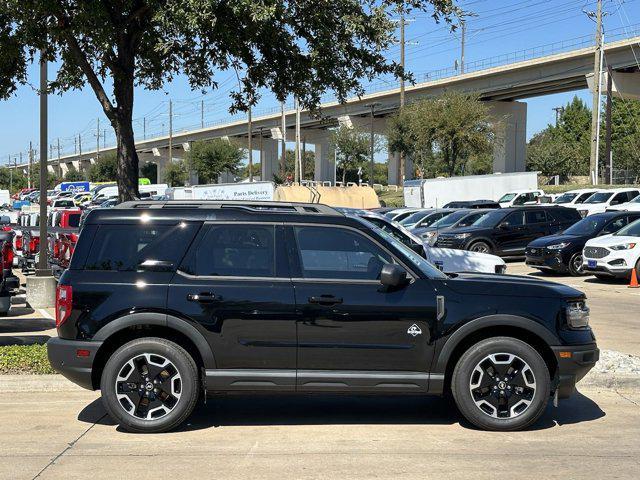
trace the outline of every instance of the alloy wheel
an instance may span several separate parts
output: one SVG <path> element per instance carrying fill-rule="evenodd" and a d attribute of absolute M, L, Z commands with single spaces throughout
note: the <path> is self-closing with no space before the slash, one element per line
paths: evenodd
<path fill-rule="evenodd" d="M 172 411 L 179 402 L 182 392 L 182 378 L 174 364 L 164 356 L 156 354 L 145 353 L 137 355 L 129 360 L 120 368 L 115 384 L 116 396 L 121 407 L 130 415 L 136 418 L 146 420 L 154 420 L 163 417 Z"/>
<path fill-rule="evenodd" d="M 508 353 L 495 353 L 487 356 L 477 364 L 473 371 L 469 382 L 469 386 L 472 398 L 477 407 L 485 414 L 493 418 L 506 419 L 517 417 L 526 411 L 533 400 L 536 393 L 536 380 L 531 368 L 523 359 L 516 355 Z"/>
<path fill-rule="evenodd" d="M 489 249 L 488 245 L 483 242 L 479 242 L 471 246 L 470 250 L 474 252 L 483 253 L 489 253 Z"/>
<path fill-rule="evenodd" d="M 573 257 L 571 261 L 572 263 L 572 269 L 578 274 L 583 274 L 584 272 L 583 262 L 583 258 L 581 254 L 578 254 Z"/>

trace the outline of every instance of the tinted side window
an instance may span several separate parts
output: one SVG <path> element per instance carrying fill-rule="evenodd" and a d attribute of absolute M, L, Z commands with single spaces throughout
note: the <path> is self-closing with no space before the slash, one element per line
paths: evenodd
<path fill-rule="evenodd" d="M 621 217 L 612 221 L 605 225 L 602 231 L 602 234 L 609 234 L 614 233 L 627 224 L 627 218 L 625 217 Z"/>
<path fill-rule="evenodd" d="M 174 270 L 191 242 L 200 224 L 183 222 L 175 225 L 141 225 L 137 224 L 119 225 L 100 225 L 97 230 L 85 264 L 85 269 L 92 270 L 121 271 L 136 271 L 141 263 L 147 260 L 167 261 L 174 264 Z"/>
<path fill-rule="evenodd" d="M 271 225 L 247 225 L 224 224 L 210 226 L 197 245 L 194 253 L 187 265 L 181 267 L 185 272 L 201 276 L 265 277 L 275 277 L 275 227 Z"/>
<path fill-rule="evenodd" d="M 629 191 L 631 192 L 627 192 L 627 197 L 629 202 L 639 195 L 640 192 L 636 191 Z"/>
<path fill-rule="evenodd" d="M 520 211 L 516 212 L 514 212 L 508 215 L 506 219 L 502 222 L 509 225 L 510 226 L 522 226 L 524 223 L 524 212 Z"/>
<path fill-rule="evenodd" d="M 379 279 L 381 270 L 384 265 L 392 262 L 391 257 L 373 242 L 360 233 L 341 228 L 302 226 L 294 228 L 298 248 L 302 274 L 303 278 L 323 278 L 340 279 L 373 280 Z"/>
<path fill-rule="evenodd" d="M 610 201 L 611 205 L 615 205 L 627 202 L 628 200 L 627 194 L 626 192 L 622 192 L 615 195 L 611 202 Z"/>
<path fill-rule="evenodd" d="M 526 211 L 525 214 L 526 224 L 533 224 L 544 223 L 547 221 L 546 216 L 544 211 L 538 210 L 537 211 Z"/>

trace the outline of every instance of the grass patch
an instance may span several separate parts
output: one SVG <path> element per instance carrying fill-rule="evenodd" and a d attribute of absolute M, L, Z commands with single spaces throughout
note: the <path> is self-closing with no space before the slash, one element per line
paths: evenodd
<path fill-rule="evenodd" d="M 626 188 L 634 187 L 634 185 L 598 185 L 596 186 L 580 184 L 565 184 L 563 185 L 541 185 L 539 188 L 545 191 L 545 193 L 557 194 L 572 190 L 592 188 L 603 189 Z"/>
<path fill-rule="evenodd" d="M 48 359 L 46 345 L 19 345 L 15 346 L 0 346 L 0 374 L 51 374 L 56 373 L 50 364 Z"/>
<path fill-rule="evenodd" d="M 392 191 L 378 191 L 377 193 L 380 200 L 385 202 L 386 206 L 391 207 L 404 207 L 404 201 L 403 192 L 404 191 L 400 190 L 396 192 Z"/>

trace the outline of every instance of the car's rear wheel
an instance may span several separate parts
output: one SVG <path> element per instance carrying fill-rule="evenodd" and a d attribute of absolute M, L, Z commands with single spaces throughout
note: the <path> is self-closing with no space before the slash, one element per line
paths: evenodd
<path fill-rule="evenodd" d="M 492 250 L 491 246 L 488 243 L 484 241 L 478 241 L 471 244 L 468 250 L 474 252 L 482 253 L 486 253 L 490 254 Z"/>
<path fill-rule="evenodd" d="M 476 426 L 485 430 L 508 431 L 524 429 L 536 422 L 545 410 L 550 394 L 550 377 L 548 368 L 540 355 L 534 348 L 522 341 L 509 337 L 493 337 L 479 342 L 466 351 L 459 360 L 454 370 L 451 383 L 452 393 L 458 407 L 466 419 Z"/>
<path fill-rule="evenodd" d="M 584 275 L 583 257 L 581 252 L 577 252 L 570 258 L 568 266 L 569 272 L 572 276 L 580 276 Z"/>
<path fill-rule="evenodd" d="M 181 347 L 173 342 L 160 338 L 151 337 L 130 341 L 115 351 L 106 363 L 101 379 L 101 390 L 103 402 L 108 413 L 127 431 L 143 433 L 163 432 L 174 428 L 183 422 L 192 412 L 198 398 L 198 374 L 196 365 L 192 357 Z"/>

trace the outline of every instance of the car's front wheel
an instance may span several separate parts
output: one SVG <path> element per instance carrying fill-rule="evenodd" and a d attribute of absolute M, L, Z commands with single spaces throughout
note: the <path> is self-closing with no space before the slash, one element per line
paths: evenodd
<path fill-rule="evenodd" d="M 491 247 L 487 242 L 483 241 L 479 241 L 472 243 L 469 248 L 469 251 L 481 253 L 485 253 L 489 254 L 493 252 Z"/>
<path fill-rule="evenodd" d="M 115 351 L 106 363 L 101 379 L 101 393 L 106 410 L 125 430 L 142 433 L 150 433 L 168 431 L 178 426 L 192 413 L 198 398 L 198 372 L 194 360 L 182 347 L 166 339 L 151 337 L 130 341 Z"/>
<path fill-rule="evenodd" d="M 572 276 L 580 276 L 584 275 L 583 257 L 581 252 L 578 252 L 573 255 L 569 261 L 568 267 L 569 271 Z"/>
<path fill-rule="evenodd" d="M 509 431 L 523 429 L 535 423 L 545 410 L 550 394 L 550 377 L 548 368 L 539 353 L 532 347 L 523 341 L 509 337 L 495 337 L 478 342 L 462 355 L 455 367 L 451 382 L 452 393 L 458 407 L 466 419 L 479 428 L 497 431 Z"/>

